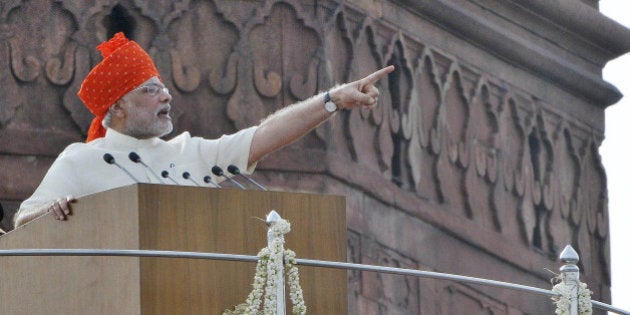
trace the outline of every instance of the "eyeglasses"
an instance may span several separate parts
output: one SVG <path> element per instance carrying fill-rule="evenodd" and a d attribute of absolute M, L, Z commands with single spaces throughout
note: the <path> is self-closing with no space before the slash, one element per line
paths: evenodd
<path fill-rule="evenodd" d="M 168 88 L 164 87 L 154 84 L 150 84 L 146 85 L 143 85 L 133 90 L 136 91 L 140 90 L 147 94 L 151 96 L 156 96 L 162 91 L 165 93 L 170 95 L 169 90 Z"/>

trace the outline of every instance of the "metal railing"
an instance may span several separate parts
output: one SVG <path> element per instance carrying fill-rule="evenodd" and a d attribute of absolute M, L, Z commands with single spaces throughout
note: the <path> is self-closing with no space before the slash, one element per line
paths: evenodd
<path fill-rule="evenodd" d="M 0 256 L 101 256 L 142 257 L 177 258 L 211 260 L 257 262 L 260 258 L 258 256 L 214 253 L 151 250 L 90 249 L 11 249 L 9 250 L 0 250 Z M 557 298 L 559 294 L 551 290 L 505 282 L 473 277 L 444 273 L 371 265 L 342 262 L 325 261 L 297 258 L 296 265 L 364 271 L 447 280 L 458 282 L 520 291 Z M 575 285 L 579 278 L 579 270 L 576 265 L 580 258 L 569 244 L 559 257 L 565 263 L 560 269 L 562 280 L 572 282 L 568 285 Z M 591 300 L 592 307 L 622 315 L 630 315 L 630 312 L 595 300 Z M 578 314 L 577 303 L 577 289 L 572 292 L 569 314 Z M 283 294 L 277 299 L 284 303 Z"/>

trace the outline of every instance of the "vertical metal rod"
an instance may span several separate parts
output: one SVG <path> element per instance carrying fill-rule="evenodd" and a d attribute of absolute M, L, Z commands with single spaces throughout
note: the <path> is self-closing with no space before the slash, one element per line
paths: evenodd
<path fill-rule="evenodd" d="M 276 211 L 272 210 L 268 215 L 266 220 L 269 227 L 267 235 L 268 239 L 268 247 L 270 251 L 270 258 L 274 255 L 274 251 L 276 250 L 275 243 L 281 243 L 280 252 L 282 264 L 279 269 L 275 279 L 276 287 L 276 315 L 286 315 L 285 287 L 284 270 L 284 236 L 280 233 L 274 233 L 273 228 L 276 223 L 282 219 Z M 275 260 L 270 259 L 271 264 L 273 264 Z"/>
<path fill-rule="evenodd" d="M 567 287 L 571 288 L 570 299 L 569 298 L 570 304 L 569 315 L 578 315 L 579 312 L 578 307 L 579 274 L 579 267 L 576 265 L 579 261 L 579 256 L 577 252 L 568 244 L 564 249 L 560 255 L 560 259 L 564 264 L 560 269 L 562 276 L 562 280 Z"/>

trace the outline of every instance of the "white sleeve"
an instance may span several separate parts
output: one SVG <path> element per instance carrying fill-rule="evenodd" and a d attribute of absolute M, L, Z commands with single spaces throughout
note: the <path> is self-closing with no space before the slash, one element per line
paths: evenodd
<path fill-rule="evenodd" d="M 77 172 L 73 168 L 72 163 L 68 163 L 65 149 L 53 163 L 47 172 L 40 184 L 31 196 L 22 202 L 17 213 L 15 214 L 15 218 L 22 216 L 31 216 L 33 212 L 46 205 L 52 202 L 58 198 L 65 197 L 79 190 L 78 182 L 74 176 Z"/>
<path fill-rule="evenodd" d="M 257 125 L 229 135 L 224 135 L 217 139 L 207 139 L 200 137 L 191 137 L 189 133 L 185 132 L 178 136 L 168 141 L 172 148 L 177 148 L 181 159 L 187 163 L 196 164 L 201 163 L 205 169 L 209 172 L 215 165 L 220 167 L 225 171 L 230 164 L 236 165 L 244 174 L 251 174 L 256 166 L 256 162 L 248 166 L 250 151 L 254 135 L 257 129 Z"/>
<path fill-rule="evenodd" d="M 240 131 L 230 135 L 225 135 L 215 140 L 207 140 L 203 141 L 200 147 L 200 151 L 202 155 L 209 158 L 214 165 L 219 165 L 223 170 L 227 169 L 228 165 L 232 164 L 238 167 L 243 173 L 250 174 L 254 171 L 256 164 L 248 165 L 251 146 L 257 126 L 254 126 Z"/>

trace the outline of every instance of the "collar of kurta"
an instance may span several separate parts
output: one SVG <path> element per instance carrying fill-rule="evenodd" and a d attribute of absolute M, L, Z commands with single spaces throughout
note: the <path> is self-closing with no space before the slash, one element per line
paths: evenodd
<path fill-rule="evenodd" d="M 155 137 L 147 139 L 139 139 L 126 135 L 115 130 L 111 128 L 107 128 L 105 136 L 102 141 L 104 141 L 115 144 L 116 146 L 132 148 L 145 148 L 152 147 L 156 146 L 165 142 L 165 141 L 159 138 Z"/>

